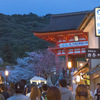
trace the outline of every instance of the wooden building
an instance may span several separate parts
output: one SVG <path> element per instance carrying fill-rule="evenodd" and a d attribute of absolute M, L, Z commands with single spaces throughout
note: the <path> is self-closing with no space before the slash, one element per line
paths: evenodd
<path fill-rule="evenodd" d="M 75 69 L 75 58 L 81 57 L 85 57 L 85 50 L 88 46 L 88 32 L 83 32 L 83 30 L 79 30 L 79 28 L 83 20 L 88 13 L 90 11 L 84 11 L 82 12 L 78 12 L 62 14 L 55 14 L 51 16 L 51 18 L 50 22 L 47 26 L 40 29 L 36 31 L 33 31 L 34 35 L 37 36 L 37 37 L 54 44 L 56 45 L 53 47 L 48 47 L 49 49 L 50 50 L 55 53 L 56 57 L 56 61 L 58 58 L 58 56 L 66 56 L 66 65 L 67 67 L 68 59 L 69 57 L 71 62 L 72 62 L 72 65 Z"/>

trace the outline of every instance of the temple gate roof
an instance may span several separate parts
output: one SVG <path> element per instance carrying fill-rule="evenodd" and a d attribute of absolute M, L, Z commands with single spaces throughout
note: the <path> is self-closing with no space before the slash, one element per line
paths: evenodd
<path fill-rule="evenodd" d="M 85 17 L 90 11 L 83 11 L 81 12 L 68 13 L 62 14 L 55 14 L 51 15 L 50 23 L 45 27 L 41 28 L 38 30 L 37 30 L 32 31 L 36 33 L 40 33 L 55 32 L 62 31 L 73 30 L 77 30 L 80 25 L 84 19 Z"/>

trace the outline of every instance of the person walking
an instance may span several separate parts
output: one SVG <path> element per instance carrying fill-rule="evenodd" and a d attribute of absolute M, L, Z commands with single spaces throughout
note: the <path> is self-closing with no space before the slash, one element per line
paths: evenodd
<path fill-rule="evenodd" d="M 31 89 L 30 100 L 44 100 L 44 99 L 41 95 L 41 93 L 38 87 L 36 86 Z"/>
<path fill-rule="evenodd" d="M 1 93 L 0 96 L 0 100 L 5 100 L 5 98 Z"/>
<path fill-rule="evenodd" d="M 25 79 L 21 79 L 21 80 L 24 84 L 24 90 L 23 94 L 26 95 L 27 93 L 27 84 L 26 86 L 27 81 Z"/>
<path fill-rule="evenodd" d="M 1 93 L 5 98 L 5 100 L 7 100 L 8 97 L 9 99 L 9 94 L 6 90 L 5 92 L 5 85 L 4 84 L 0 84 L 0 89 Z"/>
<path fill-rule="evenodd" d="M 36 86 L 35 84 L 31 84 L 31 89 Z M 31 91 L 30 92 L 25 95 L 29 97 L 30 97 Z"/>
<path fill-rule="evenodd" d="M 10 86 L 10 88 L 8 92 L 10 96 L 13 96 L 15 93 L 15 83 L 11 83 Z"/>
<path fill-rule="evenodd" d="M 43 96 L 45 100 L 47 100 L 47 92 L 49 88 L 49 86 L 47 84 L 43 84 L 41 88 L 42 92 L 42 96 Z"/>
<path fill-rule="evenodd" d="M 94 94 L 96 98 L 94 99 L 96 100 L 100 100 L 100 83 L 97 83 L 97 88 L 95 90 Z"/>
<path fill-rule="evenodd" d="M 88 89 L 87 88 L 84 84 L 81 84 L 77 86 L 76 91 L 75 100 L 93 100 L 92 96 L 88 93 Z"/>
<path fill-rule="evenodd" d="M 94 98 L 94 94 L 93 93 L 90 89 L 90 85 L 86 85 L 86 86 L 88 90 L 88 94 L 91 96 L 93 97 L 91 98 Z"/>
<path fill-rule="evenodd" d="M 57 87 L 53 86 L 54 87 L 50 87 L 47 92 L 47 100 L 61 100 L 61 93 L 59 89 Z"/>
<path fill-rule="evenodd" d="M 59 82 L 59 87 L 60 85 L 59 89 L 61 93 L 61 100 L 73 100 L 73 96 L 70 90 L 67 89 L 67 81 L 65 79 L 61 79 Z"/>
<path fill-rule="evenodd" d="M 20 81 L 16 83 L 15 86 L 15 94 L 6 100 L 30 100 L 29 97 L 28 97 L 23 94 L 24 90 L 24 83 L 21 81 Z"/>

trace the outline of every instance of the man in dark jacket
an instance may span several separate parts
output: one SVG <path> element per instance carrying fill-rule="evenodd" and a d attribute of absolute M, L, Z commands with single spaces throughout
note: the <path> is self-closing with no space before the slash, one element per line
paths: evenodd
<path fill-rule="evenodd" d="M 97 99 L 95 100 L 100 100 L 100 83 L 97 83 L 98 88 L 97 89 L 95 95 L 96 97 L 97 95 Z"/>
<path fill-rule="evenodd" d="M 0 89 L 1 93 L 5 98 L 5 100 L 7 100 L 8 97 L 9 99 L 9 94 L 6 90 L 5 92 L 5 88 L 4 84 L 0 84 Z"/>
<path fill-rule="evenodd" d="M 24 84 L 24 93 L 22 94 L 26 95 L 27 93 L 26 88 L 27 88 L 26 84 L 26 80 L 22 79 L 21 80 Z"/>
<path fill-rule="evenodd" d="M 20 82 L 15 83 L 15 94 L 6 100 L 29 100 L 31 99 L 23 94 L 24 90 L 24 83 L 22 81 L 18 81 Z"/>
<path fill-rule="evenodd" d="M 42 95 L 44 98 L 44 100 L 47 100 L 47 91 L 49 87 L 47 84 L 43 84 L 41 88 L 42 90 Z"/>
<path fill-rule="evenodd" d="M 59 87 L 60 85 L 59 89 L 61 93 L 61 100 L 73 100 L 73 96 L 71 92 L 71 90 L 70 92 L 67 88 L 67 81 L 65 79 L 61 79 L 59 82 Z"/>

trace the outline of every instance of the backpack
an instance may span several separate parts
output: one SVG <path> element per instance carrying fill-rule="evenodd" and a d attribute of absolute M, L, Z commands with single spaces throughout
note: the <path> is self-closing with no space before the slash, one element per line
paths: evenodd
<path fill-rule="evenodd" d="M 41 95 L 40 100 L 47 100 L 47 98 L 45 98 L 42 96 Z"/>
<path fill-rule="evenodd" d="M 47 100 L 47 95 L 45 95 L 44 98 L 44 100 Z"/>
<path fill-rule="evenodd" d="M 44 97 L 44 100 L 47 100 L 47 92 L 45 92 L 41 95 Z"/>

